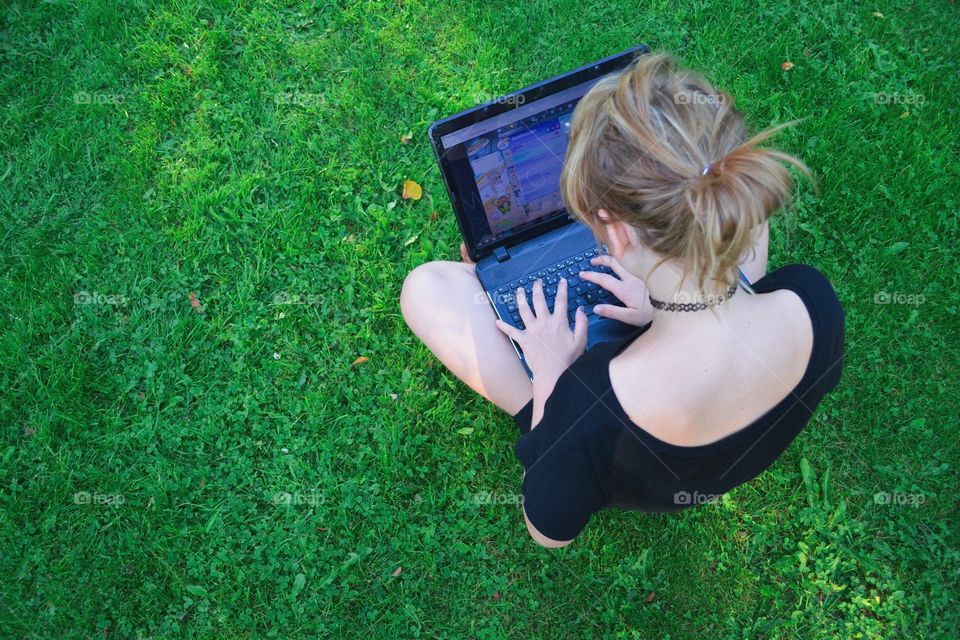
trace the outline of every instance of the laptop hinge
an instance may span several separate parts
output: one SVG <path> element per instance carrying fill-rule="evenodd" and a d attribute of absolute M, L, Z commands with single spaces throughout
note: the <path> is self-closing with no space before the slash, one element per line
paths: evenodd
<path fill-rule="evenodd" d="M 500 246 L 493 249 L 493 253 L 499 263 L 504 262 L 510 258 L 508 250 L 504 246 Z"/>

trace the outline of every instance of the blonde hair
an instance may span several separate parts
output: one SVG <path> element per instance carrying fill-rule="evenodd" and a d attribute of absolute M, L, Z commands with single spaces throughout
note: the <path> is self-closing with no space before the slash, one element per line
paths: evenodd
<path fill-rule="evenodd" d="M 735 110 L 732 97 L 718 90 L 696 72 L 676 68 L 675 60 L 666 53 L 644 55 L 622 72 L 599 80 L 576 106 L 561 181 L 562 194 L 568 211 L 588 225 L 599 239 L 605 238 L 603 224 L 596 213 L 602 208 L 637 230 L 644 245 L 662 258 L 657 266 L 673 258 L 682 264 L 684 277 L 692 273 L 699 291 L 710 296 L 721 293 L 737 282 L 737 267 L 771 214 L 788 202 L 792 181 L 784 162 L 795 167 L 813 181 L 808 167 L 792 155 L 756 146 L 794 121 L 769 129 L 749 138 L 742 114 Z"/>

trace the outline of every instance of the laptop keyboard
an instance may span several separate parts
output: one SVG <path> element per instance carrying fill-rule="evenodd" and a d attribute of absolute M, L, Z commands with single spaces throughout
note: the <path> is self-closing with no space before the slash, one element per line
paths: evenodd
<path fill-rule="evenodd" d="M 582 306 L 588 317 L 593 315 L 593 307 L 597 304 L 606 304 L 623 305 L 613 294 L 593 283 L 579 278 L 579 272 L 589 270 L 607 274 L 613 274 L 612 270 L 602 265 L 591 265 L 590 260 L 598 255 L 598 250 L 595 248 L 559 261 L 542 269 L 528 274 L 496 289 L 495 298 L 503 320 L 510 319 L 517 328 L 525 328 L 518 310 L 515 293 L 521 286 L 526 291 L 528 303 L 532 306 L 532 297 L 533 283 L 538 279 L 542 280 L 544 293 L 550 313 L 554 312 L 557 289 L 560 278 L 566 278 L 568 285 L 568 297 L 567 310 L 568 322 L 573 325 L 577 307 Z"/>

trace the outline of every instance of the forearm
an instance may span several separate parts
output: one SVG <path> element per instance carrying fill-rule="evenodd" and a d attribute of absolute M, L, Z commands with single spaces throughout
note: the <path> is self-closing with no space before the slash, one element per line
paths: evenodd
<path fill-rule="evenodd" d="M 531 422 L 531 429 L 535 428 L 542 418 L 546 401 L 554 389 L 556 382 L 556 377 L 552 376 L 539 376 L 535 375 L 533 381 L 533 406 Z"/>

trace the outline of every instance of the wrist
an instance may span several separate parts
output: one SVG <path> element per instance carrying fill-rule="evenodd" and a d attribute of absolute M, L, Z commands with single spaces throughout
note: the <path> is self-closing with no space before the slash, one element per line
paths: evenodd
<path fill-rule="evenodd" d="M 556 382 L 558 376 L 552 376 L 541 374 L 535 374 L 533 380 L 533 408 L 531 420 L 531 430 L 537 427 L 543 415 L 547 399 L 551 394 L 555 386 Z"/>
<path fill-rule="evenodd" d="M 551 394 L 560 376 L 560 372 L 544 372 L 535 374 L 532 381 L 534 397 L 545 399 Z"/>

